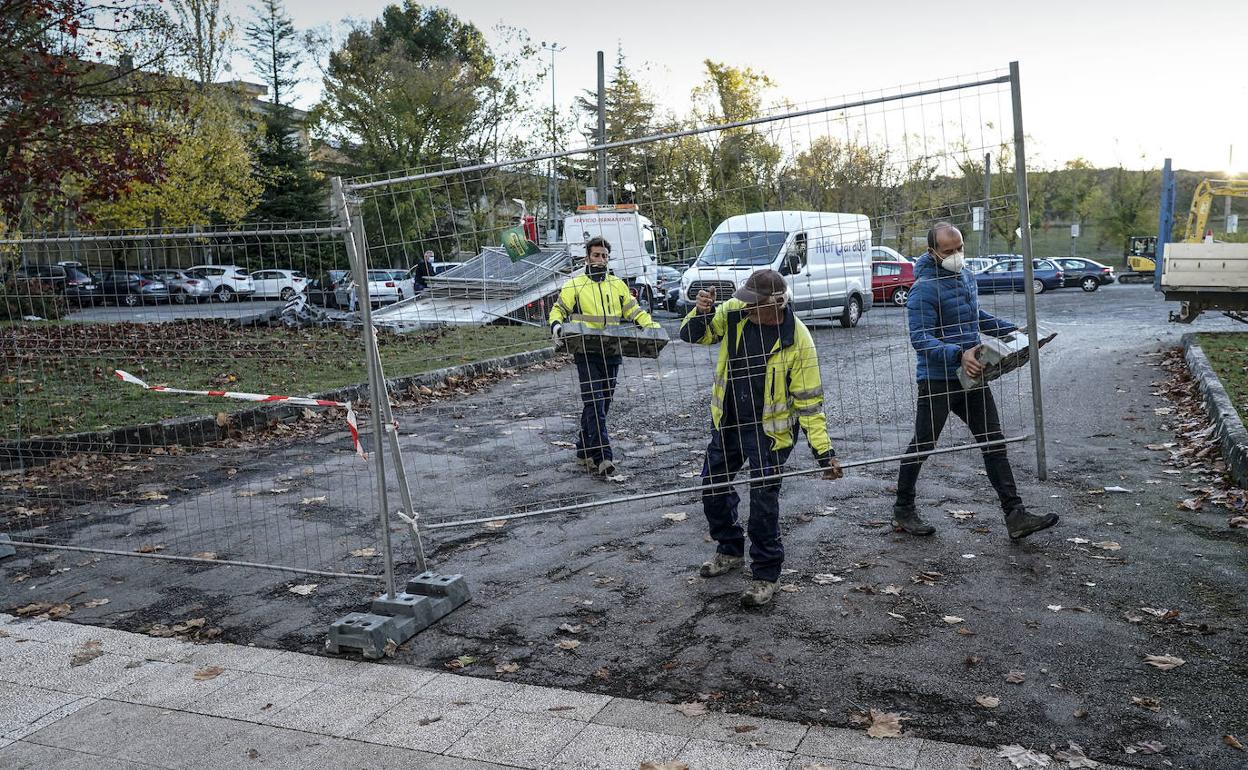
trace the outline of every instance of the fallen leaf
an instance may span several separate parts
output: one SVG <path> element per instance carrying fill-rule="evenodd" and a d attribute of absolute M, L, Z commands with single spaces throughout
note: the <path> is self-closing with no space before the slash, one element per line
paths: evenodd
<path fill-rule="evenodd" d="M 1054 757 L 1058 760 L 1066 763 L 1068 769 L 1073 770 L 1098 768 L 1100 763 L 1086 757 L 1084 751 L 1081 746 L 1069 741 L 1067 750 L 1059 750 L 1055 752 Z"/>
<path fill-rule="evenodd" d="M 639 770 L 690 770 L 689 766 L 682 762 L 678 762 L 674 761 L 657 763 L 648 761 L 640 763 Z"/>
<path fill-rule="evenodd" d="M 230 420 L 229 415 L 224 412 L 218 412 L 215 419 L 217 425 L 222 428 L 228 427 Z"/>
<path fill-rule="evenodd" d="M 1248 516 L 1237 516 L 1229 518 L 1228 525 L 1232 528 L 1248 528 Z"/>
<path fill-rule="evenodd" d="M 1026 678 L 1026 671 L 1010 670 L 1005 677 L 1005 682 L 1015 684 L 1020 684 L 1024 682 Z"/>
<path fill-rule="evenodd" d="M 948 514 L 957 520 L 967 520 L 972 518 L 976 515 L 973 511 L 963 510 L 947 509 Z"/>
<path fill-rule="evenodd" d="M 732 727 L 733 732 L 740 734 L 752 732 L 759 728 L 755 725 L 744 724 L 742 725 L 737 725 Z"/>
<path fill-rule="evenodd" d="M 965 665 L 969 666 L 973 666 L 977 665 L 982 661 L 982 657 L 974 655 L 968 655 L 964 660 Z"/>
<path fill-rule="evenodd" d="M 1142 697 L 1132 696 L 1131 699 L 1132 704 L 1155 712 L 1160 711 L 1161 706 L 1161 702 L 1157 699 L 1150 697 Z"/>
<path fill-rule="evenodd" d="M 1175 617 L 1179 614 L 1177 611 L 1161 608 L 1141 607 L 1140 610 L 1155 617 L 1161 618 L 1165 618 L 1168 616 Z"/>
<path fill-rule="evenodd" d="M 156 490 L 150 490 L 138 496 L 137 500 L 148 501 L 162 501 L 168 499 L 168 495 Z"/>
<path fill-rule="evenodd" d="M 1147 755 L 1164 753 L 1168 749 L 1166 745 L 1156 741 L 1142 741 L 1124 748 L 1125 753 L 1130 754 L 1141 753 Z"/>
<path fill-rule="evenodd" d="M 556 646 L 565 650 L 573 650 L 580 646 L 582 642 L 578 640 L 563 639 L 556 642 Z"/>
<path fill-rule="evenodd" d="M 207 666 L 196 671 L 192 678 L 196 681 L 204 681 L 213 679 L 224 673 L 225 668 L 218 666 Z"/>
<path fill-rule="evenodd" d="M 868 736 L 872 738 L 896 738 L 901 736 L 900 714 L 892 712 L 883 712 L 874 709 L 870 710 L 871 724 L 867 731 Z"/>
<path fill-rule="evenodd" d="M 800 592 L 801 588 L 797 584 L 791 583 L 784 583 L 779 586 L 779 590 L 790 593 Z"/>
<path fill-rule="evenodd" d="M 290 487 L 276 487 L 268 490 L 268 493 L 276 495 L 286 493 L 290 491 Z"/>
<path fill-rule="evenodd" d="M 307 596 L 316 590 L 319 584 L 302 584 L 298 585 L 288 587 L 289 592 L 299 595 Z"/>
<path fill-rule="evenodd" d="M 1146 663 L 1164 671 L 1167 671 L 1176 668 L 1185 664 L 1185 660 L 1171 655 L 1144 655 Z"/>
<path fill-rule="evenodd" d="M 302 498 L 300 502 L 301 505 L 310 505 L 327 502 L 327 495 L 321 495 L 321 496 Z"/>
<path fill-rule="evenodd" d="M 418 726 L 427 726 L 438 722 L 443 718 L 439 715 L 434 715 L 436 716 L 421 718 L 418 722 Z"/>
<path fill-rule="evenodd" d="M 504 528 L 507 524 L 507 520 L 494 520 L 485 522 L 483 526 L 487 529 L 495 530 Z"/>
<path fill-rule="evenodd" d="M 1051 766 L 1051 758 L 1046 754 L 1027 749 L 1019 745 L 997 745 L 999 752 L 997 756 L 1008 760 L 1016 769 L 1023 770 L 1027 768 L 1043 768 Z"/>
<path fill-rule="evenodd" d="M 839 583 L 844 581 L 844 578 L 834 574 L 826 573 L 814 574 L 812 580 L 817 584 L 823 585 Z"/>
<path fill-rule="evenodd" d="M 687 513 L 683 512 L 670 512 L 662 514 L 662 518 L 675 522 L 685 521 L 687 518 Z"/>
<path fill-rule="evenodd" d="M 1189 498 L 1180 502 L 1177 507 L 1182 510 L 1195 511 L 1201 510 L 1203 506 L 1202 502 L 1195 498 Z"/>
<path fill-rule="evenodd" d="M 881 593 L 887 595 L 900 596 L 902 591 L 901 587 L 893 585 L 886 585 L 881 591 Z"/>
<path fill-rule="evenodd" d="M 1104 486 L 1104 491 L 1108 493 L 1131 493 L 1132 490 L 1119 486 Z"/>
<path fill-rule="evenodd" d="M 563 623 L 558 628 L 558 630 L 573 634 L 578 634 L 583 630 L 583 626 L 579 624 L 573 625 L 567 623 Z"/>
<path fill-rule="evenodd" d="M 1075 710 L 1072 714 L 1075 718 L 1082 719 L 1088 717 L 1088 710 L 1081 708 Z"/>
<path fill-rule="evenodd" d="M 201 552 L 192 554 L 192 558 L 214 561 L 219 558 L 217 552 Z"/>
<path fill-rule="evenodd" d="M 495 668 L 496 673 L 504 674 L 517 672 L 520 668 L 519 664 L 512 662 L 498 663 Z"/>
<path fill-rule="evenodd" d="M 610 681 L 610 674 L 609 669 L 605 667 L 601 667 L 594 672 L 593 676 L 597 679 L 604 681 Z"/>
<path fill-rule="evenodd" d="M 355 549 L 349 552 L 351 556 L 366 558 L 371 558 L 379 556 L 377 549 L 373 547 L 364 547 L 366 548 Z"/>
<path fill-rule="evenodd" d="M 1065 542 L 1070 542 L 1076 544 L 1086 544 L 1092 542 L 1086 538 L 1078 537 L 1074 537 L 1072 538 L 1067 538 Z"/>
<path fill-rule="evenodd" d="M 1245 746 L 1239 741 L 1235 735 L 1228 734 L 1221 737 L 1225 744 L 1242 752 L 1246 751 Z"/>
<path fill-rule="evenodd" d="M 475 663 L 477 659 L 475 657 L 468 655 L 462 655 L 447 662 L 444 664 L 448 669 L 455 670 L 459 670 L 469 666 Z"/>
<path fill-rule="evenodd" d="M 676 704 L 675 709 L 686 716 L 693 717 L 702 716 L 707 713 L 707 707 L 705 703 L 695 702 Z"/>
<path fill-rule="evenodd" d="M 144 554 L 156 553 L 165 549 L 166 546 L 162 544 L 144 544 L 137 548 L 136 548 L 134 552 Z"/>
<path fill-rule="evenodd" d="M 1000 700 L 998 697 L 985 695 L 980 695 L 975 698 L 977 704 L 982 707 L 988 709 L 992 709 L 997 708 L 1000 704 Z"/>
<path fill-rule="evenodd" d="M 957 634 L 964 636 L 975 636 L 976 632 L 973 631 L 966 627 L 961 627 L 957 629 Z"/>
<path fill-rule="evenodd" d="M 906 620 L 905 615 L 897 613 L 891 612 L 886 613 L 894 619 L 902 621 Z"/>
<path fill-rule="evenodd" d="M 1047 609 L 1054 612 L 1059 612 L 1063 609 L 1063 605 L 1047 605 Z"/>
<path fill-rule="evenodd" d="M 942 620 L 946 623 L 951 625 L 955 625 L 964 622 L 964 619 L 957 616 L 947 615 L 942 617 Z"/>
<path fill-rule="evenodd" d="M 1114 541 L 1103 541 L 1092 543 L 1093 547 L 1109 551 L 1117 551 L 1121 549 L 1121 545 Z"/>
<path fill-rule="evenodd" d="M 88 663 L 98 657 L 102 656 L 104 652 L 101 648 L 101 642 L 97 640 L 91 640 L 84 643 L 73 655 L 70 660 L 70 667 L 77 667 Z"/>
<path fill-rule="evenodd" d="M 83 602 L 81 606 L 85 608 L 96 608 L 108 604 L 111 600 L 107 598 L 100 598 L 98 599 L 93 599 Z"/>

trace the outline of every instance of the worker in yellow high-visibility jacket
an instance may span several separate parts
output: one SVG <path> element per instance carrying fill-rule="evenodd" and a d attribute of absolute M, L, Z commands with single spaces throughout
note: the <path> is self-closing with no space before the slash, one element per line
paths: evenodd
<path fill-rule="evenodd" d="M 747 532 L 753 580 L 740 597 L 746 607 L 766 605 L 774 596 L 784 557 L 779 524 L 779 494 L 782 480 L 778 476 L 794 447 L 800 427 L 827 479 L 841 478 L 842 473 L 829 438 L 823 408 L 823 391 L 813 338 L 804 324 L 787 308 L 788 296 L 785 278 L 773 269 L 753 272 L 732 298 L 715 307 L 715 289 L 699 291 L 694 309 L 685 317 L 679 334 L 685 342 L 720 345 L 711 400 L 713 430 L 702 471 L 702 502 L 711 537 L 718 543 L 715 555 L 699 569 L 703 578 L 723 575 L 743 564 Z M 740 497 L 732 486 L 706 487 L 731 481 L 747 462 L 750 468 L 750 507 L 747 529 L 742 529 L 736 512 Z"/>
<path fill-rule="evenodd" d="M 605 238 L 595 237 L 587 241 L 585 273 L 572 278 L 564 284 L 549 315 L 552 337 L 558 345 L 562 339 L 562 323 L 576 321 L 596 330 L 629 322 L 645 328 L 659 326 L 639 305 L 624 281 L 609 272 L 608 263 L 611 246 Z M 622 358 L 619 343 L 604 341 L 599 348 L 574 353 L 583 405 L 576 451 L 577 461 L 593 472 L 606 477 L 616 471 L 606 423 Z"/>

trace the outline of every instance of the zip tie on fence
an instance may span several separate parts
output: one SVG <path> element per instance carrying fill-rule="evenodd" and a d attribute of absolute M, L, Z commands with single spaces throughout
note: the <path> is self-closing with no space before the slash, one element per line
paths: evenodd
<path fill-rule="evenodd" d="M 265 403 L 283 403 L 295 405 L 329 407 L 343 407 L 346 411 L 346 420 L 353 442 L 355 452 L 362 460 L 367 460 L 367 455 L 363 450 L 359 435 L 357 418 L 350 401 L 342 402 L 304 397 L 211 390 L 210 391 L 192 390 L 150 385 L 133 375 L 121 370 L 114 370 L 115 375 L 123 381 L 137 385 L 149 391 L 228 398 L 238 400 Z"/>

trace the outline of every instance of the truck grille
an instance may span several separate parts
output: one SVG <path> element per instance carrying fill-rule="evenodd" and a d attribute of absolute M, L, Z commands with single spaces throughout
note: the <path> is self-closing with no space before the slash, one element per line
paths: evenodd
<path fill-rule="evenodd" d="M 729 298 L 735 290 L 735 286 L 731 281 L 713 280 L 706 281 L 702 280 L 696 280 L 691 282 L 687 294 L 687 300 L 696 300 L 699 291 L 711 289 L 713 287 L 717 291 L 716 301 L 721 302 Z"/>

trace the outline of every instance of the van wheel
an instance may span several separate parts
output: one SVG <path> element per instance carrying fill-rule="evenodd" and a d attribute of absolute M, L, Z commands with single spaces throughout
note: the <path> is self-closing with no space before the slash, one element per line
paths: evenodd
<path fill-rule="evenodd" d="M 839 319 L 840 326 L 844 328 L 851 328 L 856 326 L 861 318 L 862 306 L 862 302 L 860 298 L 856 296 L 851 296 L 844 309 L 842 314 Z"/>

